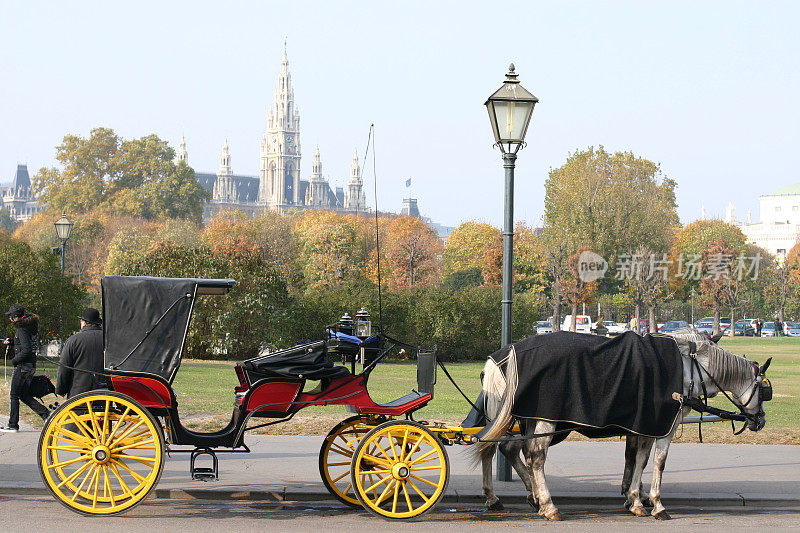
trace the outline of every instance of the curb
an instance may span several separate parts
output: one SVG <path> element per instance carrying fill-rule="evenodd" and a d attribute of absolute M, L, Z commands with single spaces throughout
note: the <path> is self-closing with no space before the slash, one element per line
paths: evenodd
<path fill-rule="evenodd" d="M 284 489 L 279 491 L 160 489 L 156 488 L 148 498 L 165 499 L 185 499 L 235 501 L 292 502 L 339 501 L 326 491 L 295 491 Z M 738 507 L 763 508 L 800 509 L 800 499 L 787 494 L 770 498 L 746 498 L 740 494 L 730 495 L 705 495 L 701 497 L 685 494 L 664 498 L 664 502 L 667 507 L 734 508 Z M 603 493 L 566 493 L 560 494 L 556 493 L 551 496 L 561 505 L 573 507 L 590 506 L 621 507 L 623 500 L 621 496 L 614 496 Z M 445 494 L 440 503 L 483 505 L 485 500 L 483 496 L 472 492 L 464 494 L 454 491 Z M 0 495 L 23 495 L 52 496 L 47 488 L 21 487 L 0 487 Z M 528 505 L 525 493 L 514 495 L 499 494 L 504 504 L 524 506 Z"/>

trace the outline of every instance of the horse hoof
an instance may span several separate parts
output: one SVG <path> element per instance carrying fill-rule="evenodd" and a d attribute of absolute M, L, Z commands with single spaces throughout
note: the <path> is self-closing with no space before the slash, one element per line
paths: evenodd
<path fill-rule="evenodd" d="M 560 512 L 556 511 L 554 511 L 554 512 L 547 515 L 545 515 L 545 518 L 552 521 L 560 521 L 564 520 Z"/>
<path fill-rule="evenodd" d="M 644 509 L 645 508 L 640 506 L 638 507 L 632 507 L 629 509 L 631 513 L 635 515 L 635 516 L 642 517 L 648 516 L 650 514 Z"/>
<path fill-rule="evenodd" d="M 535 510 L 538 511 L 539 507 L 538 502 L 534 499 L 532 495 L 528 495 L 526 499 L 527 504 L 530 506 Z"/>
<path fill-rule="evenodd" d="M 661 511 L 652 515 L 658 520 L 670 520 L 671 516 L 664 510 Z"/>
<path fill-rule="evenodd" d="M 487 506 L 487 510 L 490 511 L 500 511 L 504 510 L 504 506 L 500 500 L 496 500 L 493 504 Z"/>

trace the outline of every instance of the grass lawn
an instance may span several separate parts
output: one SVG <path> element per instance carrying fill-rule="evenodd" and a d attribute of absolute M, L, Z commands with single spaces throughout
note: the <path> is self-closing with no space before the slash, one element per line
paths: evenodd
<path fill-rule="evenodd" d="M 703 436 L 705 442 L 781 444 L 800 444 L 800 338 L 739 338 L 722 340 L 721 345 L 735 353 L 763 363 L 769 357 L 774 357 L 768 373 L 774 387 L 774 399 L 766 405 L 767 425 L 762 431 L 755 433 L 747 431 L 738 436 L 732 436 L 729 423 L 703 424 Z M 185 360 L 174 383 L 182 419 L 187 427 L 209 430 L 221 428 L 227 423 L 233 408 L 233 387 L 238 384 L 231 362 L 217 362 Z M 379 403 L 388 402 L 409 392 L 416 384 L 416 368 L 413 364 L 387 363 L 379 366 L 370 376 L 369 391 L 373 399 Z M 415 413 L 415 419 L 440 421 L 452 424 L 459 424 L 471 408 L 439 369 L 434 400 L 426 407 Z M 324 434 L 338 421 L 349 416 L 341 406 L 305 408 L 291 421 L 262 429 L 257 432 L 287 434 Z M 472 400 L 476 397 L 480 389 L 479 376 L 483 364 L 478 362 L 446 365 L 454 379 Z M 675 442 L 697 442 L 697 425 L 686 425 Z M 0 382 L 0 407 L 4 417 L 8 410 L 8 386 Z M 23 419 L 38 426 L 37 417 L 23 404 Z M 717 398 L 714 402 L 718 407 L 733 410 L 726 400 Z M 57 373 L 48 363 L 43 371 L 53 376 Z M 579 435 L 573 435 L 569 438 L 584 439 Z"/>

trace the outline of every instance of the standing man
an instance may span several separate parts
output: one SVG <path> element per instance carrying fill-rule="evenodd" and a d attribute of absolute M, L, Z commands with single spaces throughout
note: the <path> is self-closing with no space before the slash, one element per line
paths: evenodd
<path fill-rule="evenodd" d="M 756 336 L 761 337 L 761 329 L 762 331 L 763 322 L 759 317 L 756 321 Z"/>
<path fill-rule="evenodd" d="M 19 431 L 19 402 L 23 402 L 38 414 L 45 422 L 49 416 L 50 412 L 45 406 L 30 395 L 29 390 L 30 384 L 35 372 L 37 357 L 40 345 L 38 335 L 39 318 L 36 314 L 27 315 L 23 306 L 14 303 L 6 313 L 16 330 L 13 338 L 3 340 L 4 344 L 14 344 L 14 355 L 12 362 L 14 369 L 12 377 L 10 392 L 10 412 L 8 424 L 0 428 L 0 432 L 15 433 Z"/>
<path fill-rule="evenodd" d="M 102 323 L 99 311 L 93 308 L 85 308 L 80 318 L 81 330 L 68 339 L 62 348 L 56 388 L 56 394 L 69 397 L 92 390 L 105 387 L 99 373 L 103 373 L 104 368 L 103 338 Z"/>

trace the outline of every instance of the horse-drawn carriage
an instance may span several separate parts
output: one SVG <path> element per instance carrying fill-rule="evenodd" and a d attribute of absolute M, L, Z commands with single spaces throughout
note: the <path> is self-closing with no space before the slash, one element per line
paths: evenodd
<path fill-rule="evenodd" d="M 190 475 L 197 480 L 218 478 L 217 453 L 250 451 L 244 442 L 246 431 L 286 421 L 306 406 L 344 405 L 354 415 L 337 424 L 324 439 L 319 456 L 320 478 L 333 496 L 351 506 L 361 506 L 380 517 L 401 519 L 417 517 L 434 507 L 446 490 L 450 470 L 445 445 L 481 443 L 475 456 L 483 461 L 484 489 L 490 509 L 498 504 L 491 487 L 490 460 L 497 441 L 531 492 L 529 499 L 546 518 L 560 519 L 544 482 L 543 465 L 547 448 L 576 430 L 591 436 L 627 436 L 626 465 L 622 487 L 631 513 L 644 514 L 640 479 L 651 448 L 656 447 L 654 478 L 650 496 L 655 518 L 669 518 L 660 500 L 661 477 L 669 441 L 691 408 L 742 422 L 754 432 L 765 426 L 764 402 L 771 400 L 773 390 L 765 374 L 769 360 L 762 366 L 722 349 L 701 335 L 640 337 L 632 332 L 612 339 L 571 333 L 532 337 L 491 354 L 483 373 L 484 421 L 471 428 L 415 421 L 412 414 L 432 401 L 437 361 L 435 351 L 422 351 L 379 334 L 357 336 L 347 328 L 331 327 L 326 340 L 306 343 L 241 362 L 235 368 L 239 383 L 232 392 L 234 406 L 229 424 L 218 432 L 194 432 L 181 424 L 178 401 L 171 385 L 179 368 L 194 307 L 199 296 L 227 294 L 235 280 L 137 277 L 105 277 L 102 282 L 104 318 L 105 378 L 109 390 L 94 390 L 68 399 L 46 422 L 39 441 L 38 460 L 43 482 L 60 502 L 77 512 L 101 516 L 123 512 L 140 503 L 159 481 L 166 453 L 190 452 Z M 417 353 L 417 389 L 393 401 L 378 405 L 366 390 L 370 374 L 385 356 L 402 346 Z M 701 401 L 719 392 L 726 395 L 740 412 L 736 414 L 711 407 Z M 594 394 L 587 394 L 588 378 L 597 379 Z M 572 395 L 559 400 L 555 392 L 563 393 L 572 382 Z M 196 459 L 211 460 L 211 466 L 199 467 Z M 340 357 L 343 364 L 334 364 L 330 357 Z"/>
<path fill-rule="evenodd" d="M 109 390 L 95 390 L 67 399 L 49 419 L 41 434 L 37 458 L 44 483 L 60 502 L 76 512 L 101 515 L 121 513 L 140 503 L 159 481 L 166 453 L 191 452 L 190 473 L 194 479 L 214 479 L 218 476 L 216 454 L 226 452 L 248 452 L 244 433 L 255 428 L 288 420 L 305 406 L 344 405 L 354 414 L 336 425 L 325 438 L 319 454 L 319 468 L 324 485 L 338 500 L 388 518 L 412 518 L 429 510 L 442 498 L 448 482 L 449 462 L 444 445 L 467 440 L 478 430 L 424 424 L 413 420 L 413 413 L 432 401 L 436 366 L 435 351 L 417 350 L 417 389 L 391 402 L 379 404 L 371 400 L 367 387 L 371 370 L 398 345 L 377 334 L 363 339 L 334 327 L 328 331 L 328 340 L 307 343 L 242 362 L 234 366 L 239 383 L 231 393 L 235 403 L 229 424 L 221 430 L 208 433 L 192 431 L 181 424 L 178 401 L 171 385 L 179 368 L 194 306 L 199 296 L 226 294 L 236 282 L 229 279 L 183 279 L 140 277 L 106 277 L 102 280 L 105 362 L 104 378 Z M 346 366 L 334 364 L 331 357 L 341 357 Z M 356 374 L 357 362 L 363 369 Z"/>

